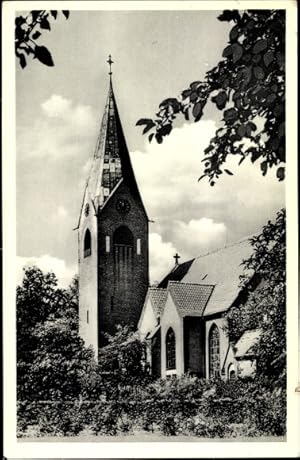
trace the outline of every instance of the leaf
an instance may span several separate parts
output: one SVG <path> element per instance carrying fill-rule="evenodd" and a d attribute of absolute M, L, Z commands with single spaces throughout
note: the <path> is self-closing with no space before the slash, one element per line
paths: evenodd
<path fill-rule="evenodd" d="M 198 98 L 198 96 L 197 91 L 196 93 L 195 91 L 191 93 L 190 98 L 190 102 L 194 103 Z"/>
<path fill-rule="evenodd" d="M 279 125 L 278 134 L 280 138 L 284 136 L 285 132 L 285 123 L 283 122 Z"/>
<path fill-rule="evenodd" d="M 236 25 L 231 29 L 229 36 L 230 36 L 230 40 L 232 41 L 236 40 L 237 36 L 238 38 L 239 31 L 239 27 L 240 26 Z"/>
<path fill-rule="evenodd" d="M 233 63 L 236 63 L 242 56 L 244 51 L 242 46 L 240 44 L 236 43 L 235 43 L 232 45 L 233 49 Z"/>
<path fill-rule="evenodd" d="M 153 138 L 155 133 L 151 133 L 148 137 L 149 142 L 151 143 L 151 142 Z"/>
<path fill-rule="evenodd" d="M 261 67 L 257 66 L 253 68 L 254 75 L 255 77 L 260 80 L 264 79 L 265 74 L 263 69 Z"/>
<path fill-rule="evenodd" d="M 285 179 L 285 168 L 283 167 L 279 167 L 276 172 L 276 175 L 280 182 L 281 181 Z"/>
<path fill-rule="evenodd" d="M 201 83 L 201 81 L 195 81 L 190 84 L 190 88 L 193 90 L 196 90 Z"/>
<path fill-rule="evenodd" d="M 67 20 L 69 17 L 70 12 L 67 10 L 62 10 L 62 12 L 64 15 Z"/>
<path fill-rule="evenodd" d="M 32 19 L 33 23 L 35 21 L 42 12 L 42 10 L 34 10 L 30 12 Z"/>
<path fill-rule="evenodd" d="M 244 136 L 246 133 L 246 129 L 245 125 L 241 124 L 238 128 L 237 130 L 237 134 L 242 137 L 244 137 Z"/>
<path fill-rule="evenodd" d="M 38 39 L 41 35 L 41 32 L 37 31 L 36 30 L 32 36 L 33 41 L 34 40 Z"/>
<path fill-rule="evenodd" d="M 223 110 L 226 104 L 227 100 L 227 93 L 223 90 L 216 95 L 217 96 L 212 97 L 212 101 L 215 102 L 219 110 Z"/>
<path fill-rule="evenodd" d="M 22 68 L 25 68 L 27 64 L 26 61 L 26 56 L 25 58 L 24 54 L 20 54 L 19 57 L 20 64 Z"/>
<path fill-rule="evenodd" d="M 136 122 L 136 126 L 144 125 L 145 124 L 154 123 L 152 119 L 148 119 L 142 118 L 144 119 L 140 119 Z"/>
<path fill-rule="evenodd" d="M 268 51 L 264 54 L 263 59 L 264 63 L 266 67 L 268 67 L 272 61 L 273 61 L 275 57 L 273 51 Z"/>
<path fill-rule="evenodd" d="M 260 164 L 260 166 L 263 176 L 265 176 L 267 172 L 268 164 L 266 160 L 264 161 Z"/>
<path fill-rule="evenodd" d="M 230 45 L 226 47 L 223 51 L 222 56 L 224 57 L 228 57 L 232 55 L 233 53 L 233 45 Z"/>
<path fill-rule="evenodd" d="M 193 110 L 193 114 L 194 118 L 197 118 L 201 116 L 202 114 L 202 106 L 201 102 L 198 102 L 194 105 Z"/>
<path fill-rule="evenodd" d="M 51 10 L 50 12 L 51 14 L 54 18 L 55 20 L 57 17 L 57 11 L 55 10 Z"/>
<path fill-rule="evenodd" d="M 227 169 L 224 169 L 225 172 L 229 175 L 233 175 L 233 173 Z"/>
<path fill-rule="evenodd" d="M 222 14 L 219 17 L 218 15 L 218 20 L 223 21 L 231 22 L 229 21 L 233 20 L 236 20 L 237 22 L 240 18 L 240 15 L 238 11 L 239 10 L 224 10 Z"/>
<path fill-rule="evenodd" d="M 251 162 L 253 163 L 261 156 L 261 152 L 259 150 L 252 148 L 247 151 L 252 153 L 251 158 Z"/>
<path fill-rule="evenodd" d="M 257 41 L 253 47 L 253 54 L 257 54 L 260 53 L 266 49 L 268 44 L 266 39 L 261 39 Z"/>
<path fill-rule="evenodd" d="M 40 23 L 40 27 L 43 29 L 49 30 L 51 29 L 50 24 L 46 17 L 43 17 Z"/>
<path fill-rule="evenodd" d="M 149 122 L 144 129 L 142 133 L 143 134 L 145 134 L 156 125 L 155 124 L 152 120 L 150 124 Z"/>
<path fill-rule="evenodd" d="M 172 128 L 172 125 L 170 124 L 169 124 L 162 126 L 160 129 L 160 134 L 163 136 L 167 135 L 171 132 Z"/>
<path fill-rule="evenodd" d="M 181 96 L 182 94 L 183 99 L 185 99 L 190 96 L 191 92 L 191 90 L 189 89 L 182 91 Z"/>
<path fill-rule="evenodd" d="M 227 123 L 231 123 L 238 119 L 238 112 L 235 108 L 231 108 L 229 109 L 224 111 L 224 118 Z"/>
<path fill-rule="evenodd" d="M 271 93 L 267 98 L 266 102 L 270 105 L 272 105 L 275 101 L 277 99 L 277 95 L 273 93 Z"/>
<path fill-rule="evenodd" d="M 40 46 L 36 45 L 35 50 L 35 57 L 42 63 L 48 66 L 54 66 L 54 62 L 53 62 L 51 54 L 48 49 L 44 46 Z"/>
<path fill-rule="evenodd" d="M 159 144 L 161 144 L 163 141 L 163 137 L 158 133 L 156 133 L 155 136 L 156 139 Z"/>
<path fill-rule="evenodd" d="M 256 131 L 257 130 L 257 126 L 254 124 L 256 123 L 254 123 L 250 121 L 249 123 L 248 121 L 248 125 L 252 131 Z"/>

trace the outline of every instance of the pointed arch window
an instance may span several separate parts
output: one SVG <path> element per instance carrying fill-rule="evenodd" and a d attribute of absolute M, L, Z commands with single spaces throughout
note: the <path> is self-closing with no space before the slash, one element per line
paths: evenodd
<path fill-rule="evenodd" d="M 115 230 L 113 237 L 113 250 L 114 256 L 115 278 L 118 285 L 129 285 L 133 280 L 133 252 L 134 238 L 132 233 L 128 227 L 124 226 L 120 226 Z"/>
<path fill-rule="evenodd" d="M 92 248 L 91 243 L 91 234 L 89 229 L 87 229 L 84 236 L 84 247 L 83 254 L 84 252 L 84 257 L 87 257 L 91 255 Z"/>
<path fill-rule="evenodd" d="M 176 369 L 176 340 L 174 330 L 171 328 L 169 328 L 166 335 L 166 369 L 169 370 Z"/>
<path fill-rule="evenodd" d="M 209 337 L 209 376 L 210 378 L 214 378 L 219 377 L 220 373 L 220 339 L 218 327 L 214 324 L 213 324 L 210 330 Z"/>

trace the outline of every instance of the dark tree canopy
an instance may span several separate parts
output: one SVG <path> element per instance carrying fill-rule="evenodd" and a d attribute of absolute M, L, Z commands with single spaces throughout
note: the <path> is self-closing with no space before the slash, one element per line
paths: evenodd
<path fill-rule="evenodd" d="M 284 179 L 285 147 L 285 10 L 226 10 L 217 18 L 221 21 L 231 22 L 233 26 L 229 35 L 229 41 L 223 51 L 223 59 L 213 68 L 207 72 L 203 81 L 192 82 L 188 88 L 183 90 L 179 98 L 169 98 L 160 103 L 155 119 L 140 119 L 136 124 L 144 126 L 143 134 L 152 131 L 149 135 L 149 142 L 155 137 L 158 143 L 162 143 L 164 137 L 172 131 L 174 120 L 183 115 L 187 121 L 192 118 L 196 123 L 201 119 L 205 106 L 210 99 L 223 114 L 222 125 L 211 140 L 209 146 L 205 149 L 204 172 L 200 178 L 207 177 L 212 186 L 222 173 L 232 174 L 226 167 L 226 161 L 230 155 L 240 156 L 239 164 L 249 157 L 252 163 L 259 161 L 262 174 L 266 175 L 270 167 L 277 167 L 276 175 L 280 181 Z"/>
<path fill-rule="evenodd" d="M 286 217 L 285 210 L 283 209 L 277 213 L 276 222 L 269 221 L 263 228 L 261 233 L 251 239 L 253 253 L 249 259 L 243 262 L 247 271 L 241 280 L 242 285 L 246 286 L 250 283 L 249 297 L 246 303 L 240 307 L 234 307 L 230 309 L 227 315 L 229 338 L 234 342 L 247 330 L 259 328 L 262 334 L 258 348 L 258 371 L 269 377 L 285 375 L 286 345 Z M 254 273 L 262 282 L 251 292 L 251 280 Z"/>
<path fill-rule="evenodd" d="M 54 18 L 55 21 L 59 12 L 55 10 L 48 11 L 42 10 L 30 11 L 26 17 L 22 16 L 15 17 L 15 52 L 16 56 L 19 60 L 20 65 L 23 69 L 27 66 L 26 56 L 31 55 L 33 59 L 36 58 L 45 65 L 50 66 L 54 66 L 54 64 L 51 53 L 45 46 L 39 45 L 35 42 L 41 37 L 42 30 L 51 30 L 51 23 L 50 19 Z M 61 11 L 67 20 L 69 16 L 69 11 L 65 10 Z"/>
<path fill-rule="evenodd" d="M 78 333 L 78 279 L 75 279 L 68 290 L 57 288 L 57 279 L 53 273 L 44 273 L 36 267 L 30 267 L 25 270 L 22 285 L 17 287 L 17 394 L 18 400 L 33 400 L 72 399 L 84 394 L 90 386 L 96 372 L 96 366 L 92 350 L 85 347 L 83 342 Z"/>

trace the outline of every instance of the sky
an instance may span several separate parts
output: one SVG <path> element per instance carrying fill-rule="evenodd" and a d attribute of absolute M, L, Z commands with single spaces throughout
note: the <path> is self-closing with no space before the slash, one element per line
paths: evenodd
<path fill-rule="evenodd" d="M 204 79 L 205 72 L 218 62 L 228 39 L 229 25 L 217 20 L 219 11 L 71 11 L 68 21 L 60 14 L 56 21 L 52 21 L 52 30 L 44 32 L 38 41 L 50 49 L 55 63 L 55 67 L 47 67 L 35 60 L 29 60 L 27 67 L 23 70 L 16 63 L 17 219 L 17 281 L 21 282 L 23 266 L 35 264 L 45 271 L 54 271 L 61 285 L 67 286 L 77 270 L 77 233 L 73 230 L 77 225 L 85 183 L 99 130 L 109 84 L 107 58 L 111 53 L 113 61 L 113 85 L 118 107 L 136 177 L 149 218 L 154 222 L 150 224 L 150 278 L 152 283 L 161 279 L 174 265 L 173 255 L 178 252 L 182 262 L 257 232 L 285 204 L 284 184 L 277 181 L 273 173 L 262 177 L 258 167 L 246 161 L 240 166 L 229 164 L 234 176 L 222 176 L 213 188 L 204 180 L 197 182 L 203 171 L 203 153 L 221 120 L 221 113 L 211 105 L 207 106 L 203 119 L 197 123 L 188 123 L 182 120 L 162 144 L 149 143 L 139 127 L 135 126 L 137 119 L 154 116 L 160 102 L 167 97 L 177 97 L 192 81 Z"/>

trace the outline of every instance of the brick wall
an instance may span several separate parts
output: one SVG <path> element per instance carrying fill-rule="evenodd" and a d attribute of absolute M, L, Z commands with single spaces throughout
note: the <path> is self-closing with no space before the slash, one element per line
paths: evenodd
<path fill-rule="evenodd" d="M 198 317 L 184 317 L 184 336 L 185 358 L 185 372 L 191 372 L 197 374 L 200 378 L 205 377 L 205 324 L 202 318 Z"/>
<path fill-rule="evenodd" d="M 128 186 L 123 182 L 115 192 L 101 212 L 98 219 L 98 295 L 99 303 L 98 307 L 99 323 L 99 331 L 113 333 L 115 329 L 116 324 L 126 325 L 131 323 L 137 325 L 148 287 L 148 221 L 143 208 L 142 204 L 139 199 L 132 194 Z M 116 279 L 116 273 L 114 260 L 113 241 L 113 236 L 116 229 L 124 225 L 133 233 L 132 270 L 132 274 L 128 276 L 128 283 L 118 283 Z M 121 215 L 115 208 L 116 203 L 119 198 L 126 198 L 130 204 L 130 212 Z M 141 254 L 137 254 L 137 240 L 140 239 L 141 249 Z M 107 250 L 107 236 L 109 239 L 109 253 Z"/>

